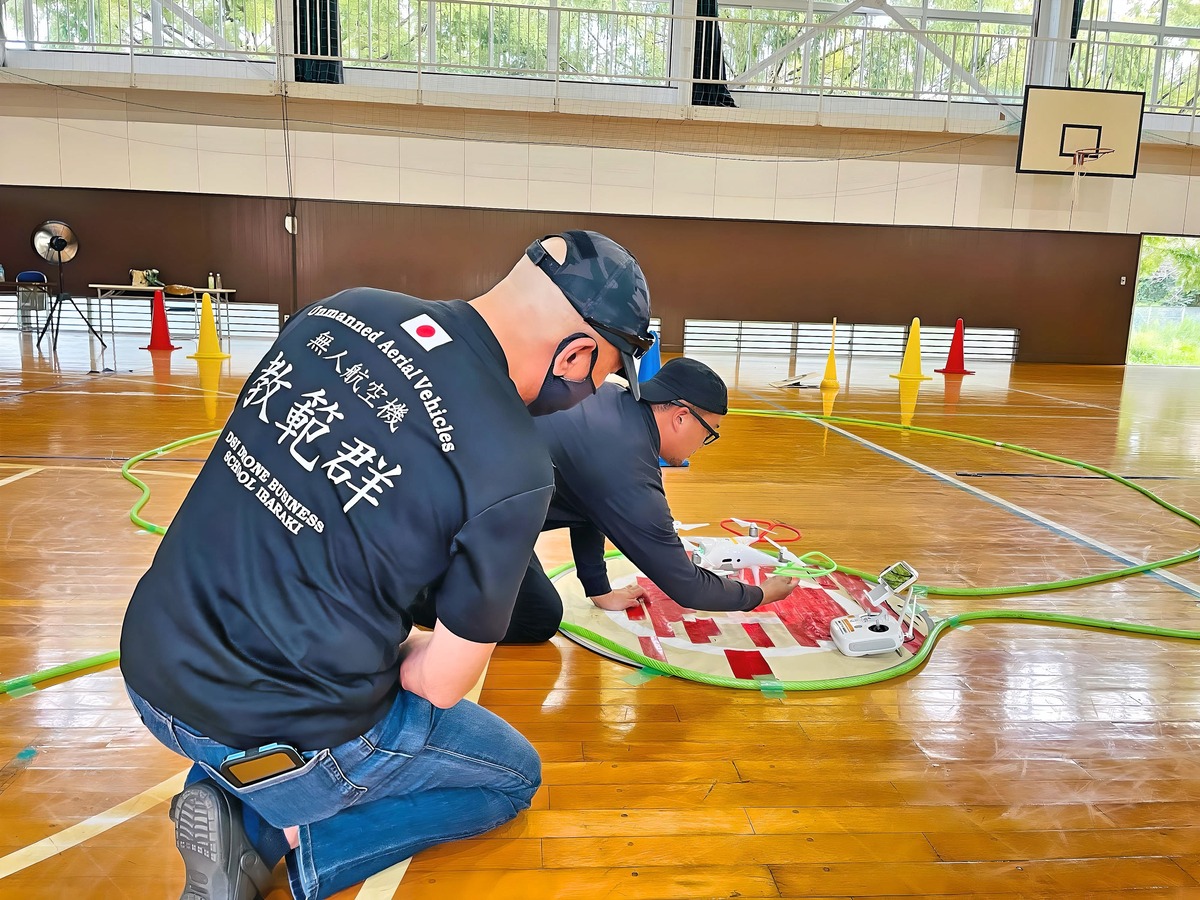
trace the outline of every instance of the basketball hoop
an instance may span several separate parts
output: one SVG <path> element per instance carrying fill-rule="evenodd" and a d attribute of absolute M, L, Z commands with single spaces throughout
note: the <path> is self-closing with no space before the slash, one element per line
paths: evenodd
<path fill-rule="evenodd" d="M 1072 168 L 1073 175 L 1072 194 L 1072 206 L 1078 201 L 1079 183 L 1080 176 L 1085 175 L 1085 166 L 1087 162 L 1096 160 L 1114 152 L 1113 148 L 1093 147 L 1074 150 Z"/>
<path fill-rule="evenodd" d="M 1081 171 L 1085 165 L 1087 161 L 1096 160 L 1115 151 L 1111 148 L 1096 147 L 1092 148 L 1077 149 L 1074 154 L 1073 168 Z"/>

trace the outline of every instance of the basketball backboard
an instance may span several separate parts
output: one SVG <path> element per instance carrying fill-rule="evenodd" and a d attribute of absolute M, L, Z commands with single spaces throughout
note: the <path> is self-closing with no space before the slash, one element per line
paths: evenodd
<path fill-rule="evenodd" d="M 1086 162 L 1086 175 L 1132 178 L 1136 175 L 1145 94 L 1141 92 L 1098 90 L 1028 85 L 1026 91 L 1016 172 L 1073 175 L 1076 150 L 1101 147 L 1114 151 Z"/>

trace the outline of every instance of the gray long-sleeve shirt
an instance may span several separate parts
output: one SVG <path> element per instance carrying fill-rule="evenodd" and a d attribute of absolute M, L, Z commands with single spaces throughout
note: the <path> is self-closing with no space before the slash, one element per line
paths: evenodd
<path fill-rule="evenodd" d="M 588 596 L 603 595 L 611 590 L 603 557 L 605 536 L 654 583 L 680 605 L 699 610 L 749 610 L 762 602 L 762 589 L 719 576 L 692 563 L 674 530 L 672 514 L 665 496 L 659 462 L 660 438 L 651 405 L 634 400 L 627 390 L 614 384 L 601 385 L 595 396 L 569 410 L 533 420 L 546 441 L 555 467 L 555 491 L 543 530 L 569 527 L 574 558 L 580 582 Z"/>

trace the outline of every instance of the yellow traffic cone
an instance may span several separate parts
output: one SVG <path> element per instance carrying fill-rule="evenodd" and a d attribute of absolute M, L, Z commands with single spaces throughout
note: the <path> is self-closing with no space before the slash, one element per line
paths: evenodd
<path fill-rule="evenodd" d="M 220 347 L 210 295 L 206 291 L 203 295 L 202 301 L 201 322 L 197 351 L 188 357 L 194 359 L 224 359 L 229 358 L 229 354 L 222 352 Z"/>
<path fill-rule="evenodd" d="M 216 420 L 221 372 L 224 365 L 223 359 L 216 357 L 196 357 L 197 362 L 199 382 L 202 394 L 206 418 L 211 422 Z"/>
<path fill-rule="evenodd" d="M 823 416 L 830 417 L 833 412 L 835 398 L 838 395 L 839 391 L 836 385 L 832 388 L 825 387 L 823 382 L 820 391 L 822 403 Z"/>
<path fill-rule="evenodd" d="M 840 386 L 837 379 L 835 355 L 836 333 L 836 327 L 837 319 L 834 317 L 831 335 L 831 342 L 824 376 L 820 384 L 820 389 L 824 395 L 825 390 L 833 390 L 835 393 Z M 826 411 L 825 415 L 831 414 Z"/>
<path fill-rule="evenodd" d="M 931 380 L 931 376 L 924 376 L 921 371 L 920 330 L 920 318 L 913 317 L 908 341 L 903 355 L 900 372 L 889 376 L 900 379 Z"/>
<path fill-rule="evenodd" d="M 916 408 L 921 379 L 914 377 L 891 376 L 899 378 L 899 392 L 901 425 L 906 427 L 911 425 Z"/>

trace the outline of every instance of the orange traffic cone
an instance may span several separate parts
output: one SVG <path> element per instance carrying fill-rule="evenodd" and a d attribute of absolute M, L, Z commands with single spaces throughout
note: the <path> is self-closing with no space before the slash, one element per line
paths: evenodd
<path fill-rule="evenodd" d="M 151 337 L 149 345 L 140 349 L 155 351 L 172 351 L 180 348 L 171 344 L 163 294 L 163 291 L 154 291 L 152 303 L 152 326 Z"/>
<path fill-rule="evenodd" d="M 944 412 L 948 414 L 952 414 L 956 412 L 960 400 L 962 384 L 964 379 L 963 375 L 946 374 L 944 378 Z"/>
<path fill-rule="evenodd" d="M 958 318 L 956 324 L 945 368 L 934 370 L 938 373 L 948 375 L 968 375 L 976 373 L 965 369 L 963 344 L 964 340 L 964 323 L 962 318 Z"/>
<path fill-rule="evenodd" d="M 155 387 L 155 393 L 164 394 L 173 394 L 175 390 L 171 382 L 171 374 L 172 358 L 170 350 L 151 350 L 154 383 Z"/>

